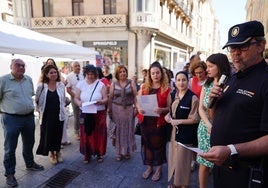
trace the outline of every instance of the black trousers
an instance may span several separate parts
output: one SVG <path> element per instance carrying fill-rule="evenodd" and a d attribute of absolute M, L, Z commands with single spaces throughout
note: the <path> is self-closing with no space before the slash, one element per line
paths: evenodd
<path fill-rule="evenodd" d="M 214 188 L 248 188 L 249 186 L 250 172 L 250 167 L 248 166 L 240 166 L 234 167 L 231 169 L 226 166 L 217 166 L 215 165 L 213 169 L 213 174 Z M 262 188 L 268 188 L 268 177 L 267 172 L 268 168 L 266 165 L 263 169 L 263 181 Z"/>

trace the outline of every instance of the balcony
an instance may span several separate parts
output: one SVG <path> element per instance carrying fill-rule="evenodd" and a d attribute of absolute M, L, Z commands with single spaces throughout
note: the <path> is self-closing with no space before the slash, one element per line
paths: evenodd
<path fill-rule="evenodd" d="M 167 5 L 169 9 L 170 12 L 174 11 L 177 17 L 179 17 L 183 18 L 186 22 L 190 22 L 193 18 L 192 13 L 189 8 L 188 4 L 184 3 L 184 1 L 182 0 L 172 0 L 168 1 Z M 162 0 L 159 2 L 163 4 L 165 0 Z"/>
<path fill-rule="evenodd" d="M 192 39 L 179 31 L 175 28 L 161 20 L 160 19 L 158 14 L 149 13 L 145 13 L 135 12 L 137 13 L 132 13 L 130 16 L 130 30 L 134 31 L 135 32 L 139 31 L 144 31 L 144 30 L 153 32 L 158 34 L 159 35 L 165 35 L 187 45 L 192 46 Z"/>
<path fill-rule="evenodd" d="M 193 46 L 193 43 L 192 38 L 191 38 L 180 32 L 174 28 L 170 27 L 169 25 L 164 22 L 160 22 L 159 33 L 161 33 L 171 37 L 172 38 L 180 42 L 181 43 L 183 43 L 190 46 Z"/>
<path fill-rule="evenodd" d="M 115 14 L 111 15 L 102 15 L 82 16 L 61 17 L 49 17 L 31 18 L 31 27 L 34 29 L 38 29 L 45 28 L 43 29 L 52 28 L 84 28 L 115 27 L 127 27 L 128 24 L 127 15 L 124 15 Z"/>
<path fill-rule="evenodd" d="M 130 27 L 140 27 L 151 28 L 155 28 L 155 29 L 159 28 L 158 17 L 158 16 L 151 13 L 144 13 L 136 12 L 138 13 L 133 13 L 131 14 Z"/>

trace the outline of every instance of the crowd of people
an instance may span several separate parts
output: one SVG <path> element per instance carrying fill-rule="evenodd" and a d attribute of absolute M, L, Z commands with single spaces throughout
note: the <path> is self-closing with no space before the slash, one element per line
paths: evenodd
<path fill-rule="evenodd" d="M 36 154 L 48 156 L 52 165 L 63 162 L 61 147 L 70 143 L 66 137 L 66 126 L 68 116 L 66 112 L 67 101 L 66 92 L 70 95 L 74 118 L 73 128 L 75 137 L 80 143 L 80 152 L 84 157 L 83 162 L 88 165 L 94 156 L 99 164 L 103 162 L 107 147 L 109 126 L 115 126 L 112 130 L 112 140 L 116 153 L 115 160 L 119 161 L 131 159 L 131 153 L 137 150 L 135 131 L 135 121 L 136 117 L 141 129 L 141 159 L 146 168 L 141 175 L 142 179 L 160 180 L 163 171 L 162 167 L 164 163 L 168 163 L 168 188 L 185 188 L 190 186 L 191 172 L 192 163 L 196 161 L 199 166 L 199 188 L 207 188 L 211 170 L 215 188 L 258 187 L 268 187 L 268 67 L 263 57 L 266 42 L 264 36 L 264 28 L 261 22 L 255 21 L 250 21 L 230 27 L 228 35 L 228 41 L 224 47 L 229 51 L 232 61 L 232 65 L 225 54 L 219 53 L 211 54 L 205 62 L 201 60 L 198 54 L 191 57 L 187 69 L 177 72 L 173 80 L 173 75 L 171 71 L 165 68 L 157 61 L 153 62 L 148 69 L 142 69 L 143 78 L 141 84 L 137 86 L 137 78 L 129 79 L 127 67 L 120 63 L 113 67 L 114 72 L 109 71 L 108 65 L 101 68 L 88 64 L 81 69 L 79 62 L 72 62 L 72 72 L 64 79 L 53 59 L 49 59 L 42 68 L 36 91 L 34 91 L 32 79 L 25 74 L 25 62 L 19 58 L 11 61 L 11 73 L 0 77 L 0 100 L 1 122 L 4 132 L 4 165 L 7 186 L 17 186 L 15 175 L 16 160 L 15 155 L 19 134 L 22 138 L 23 153 L 26 169 L 35 171 L 44 170 L 43 166 L 35 162 L 33 153 L 35 125 L 34 118 L 34 109 L 39 113 L 40 123 L 40 138 Z M 142 98 L 158 104 L 155 108 L 148 109 L 141 103 Z M 196 155 L 186 147 L 198 147 L 201 152 Z M 226 78 L 227 82 L 221 83 L 222 75 Z M 31 100 L 34 95 L 36 100 Z"/>

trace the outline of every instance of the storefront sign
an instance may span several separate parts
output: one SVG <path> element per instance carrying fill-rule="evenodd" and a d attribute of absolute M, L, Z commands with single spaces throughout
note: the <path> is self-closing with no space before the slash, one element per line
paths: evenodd
<path fill-rule="evenodd" d="M 94 41 L 93 44 L 93 46 L 116 46 L 117 45 L 117 41 Z"/>

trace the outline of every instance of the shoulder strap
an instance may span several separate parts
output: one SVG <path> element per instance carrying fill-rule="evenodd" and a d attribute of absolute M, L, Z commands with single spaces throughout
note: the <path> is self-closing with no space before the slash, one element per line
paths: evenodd
<path fill-rule="evenodd" d="M 99 80 L 95 85 L 95 86 L 92 92 L 90 99 L 91 102 L 92 98 L 92 97 L 99 82 Z"/>

